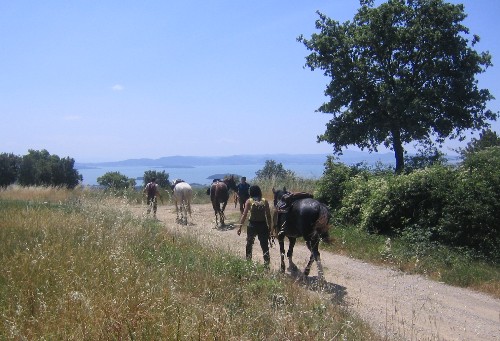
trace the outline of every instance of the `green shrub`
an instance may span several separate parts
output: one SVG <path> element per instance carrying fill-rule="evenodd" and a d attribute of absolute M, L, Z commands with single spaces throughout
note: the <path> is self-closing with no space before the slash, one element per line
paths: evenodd
<path fill-rule="evenodd" d="M 442 217 L 438 225 L 440 237 L 442 242 L 456 246 L 464 246 L 471 247 L 496 260 L 500 259 L 500 171 L 500 147 L 490 147 L 469 155 L 457 172 L 456 180 L 451 187 L 443 213 Z"/>
<path fill-rule="evenodd" d="M 450 188 L 455 180 L 454 174 L 451 168 L 439 166 L 434 166 L 403 175 L 369 179 L 368 185 L 370 192 L 362 213 L 361 226 L 367 230 L 387 234 L 398 233 L 408 228 L 427 230 L 431 232 L 429 235 L 431 240 L 436 238 L 436 228 L 440 220 Z"/>
<path fill-rule="evenodd" d="M 381 175 L 386 173 L 386 171 L 381 164 L 377 164 L 372 170 L 366 163 L 361 163 L 351 166 L 349 166 L 335 160 L 332 156 L 328 156 L 327 160 L 325 163 L 325 170 L 323 176 L 317 183 L 316 198 L 320 201 L 325 203 L 333 210 L 341 209 L 344 198 L 352 188 L 350 181 L 355 178 L 358 177 L 365 179 L 375 174 Z"/>

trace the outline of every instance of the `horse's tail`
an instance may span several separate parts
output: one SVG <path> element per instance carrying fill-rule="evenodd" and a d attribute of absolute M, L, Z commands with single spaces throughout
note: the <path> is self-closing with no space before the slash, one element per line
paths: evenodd
<path fill-rule="evenodd" d="M 322 240 L 326 243 L 330 243 L 331 241 L 329 234 L 329 223 L 331 216 L 331 215 L 326 205 L 320 203 L 319 208 L 319 216 L 314 225 L 316 231 Z"/>

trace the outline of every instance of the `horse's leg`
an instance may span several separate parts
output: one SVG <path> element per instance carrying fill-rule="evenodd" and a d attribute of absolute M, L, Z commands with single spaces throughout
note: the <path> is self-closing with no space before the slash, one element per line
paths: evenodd
<path fill-rule="evenodd" d="M 184 207 L 184 225 L 187 225 L 188 214 L 187 203 L 185 199 L 183 203 Z"/>
<path fill-rule="evenodd" d="M 176 217 L 177 215 L 176 221 L 180 220 L 179 219 L 179 211 L 177 199 L 174 199 L 176 210 Z"/>
<path fill-rule="evenodd" d="M 219 204 L 216 198 L 212 199 L 212 204 L 215 216 L 215 222 L 216 228 L 218 225 L 218 220 Z"/>
<path fill-rule="evenodd" d="M 281 268 L 281 272 L 285 272 L 285 264 L 284 259 L 285 255 L 284 238 L 285 238 L 284 234 L 280 234 L 282 235 L 278 235 L 278 241 L 280 249 Z"/>
<path fill-rule="evenodd" d="M 184 200 L 182 199 L 180 203 L 181 219 L 181 224 L 184 224 L 185 214 Z"/>
<path fill-rule="evenodd" d="M 225 212 L 225 208 L 227 204 L 227 200 L 222 203 L 222 208 L 220 212 L 221 220 L 221 225 L 224 226 L 225 217 L 224 210 Z"/>
<path fill-rule="evenodd" d="M 314 256 L 313 251 L 311 245 L 311 241 L 309 240 L 310 241 L 306 241 L 306 244 L 307 248 L 311 251 L 310 258 L 308 262 L 304 271 L 304 276 L 308 276 L 310 272 L 312 263 L 314 262 Z"/>
<path fill-rule="evenodd" d="M 188 198 L 187 203 L 187 210 L 189 214 L 190 219 L 191 217 L 191 212 L 192 214 L 191 209 L 191 200 L 192 199 Z"/>
<path fill-rule="evenodd" d="M 311 266 L 314 261 L 316 261 L 318 268 L 318 279 L 322 280 L 323 278 L 323 269 L 320 257 L 319 247 L 319 243 L 320 239 L 319 238 L 315 238 L 310 241 L 307 241 L 306 244 L 308 248 L 311 252 L 310 260 L 309 261 L 304 272 L 304 275 L 307 276 L 309 275 Z"/>
<path fill-rule="evenodd" d="M 289 242 L 289 246 L 287 254 L 287 256 L 289 263 L 289 269 L 292 271 L 297 271 L 298 269 L 292 259 L 293 255 L 294 246 L 296 242 L 296 238 L 294 237 L 288 237 Z"/>

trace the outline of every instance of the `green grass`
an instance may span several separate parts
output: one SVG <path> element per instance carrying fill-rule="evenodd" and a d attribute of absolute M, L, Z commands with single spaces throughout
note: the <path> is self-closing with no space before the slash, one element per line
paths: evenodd
<path fill-rule="evenodd" d="M 496 298 L 500 298 L 500 265 L 483 260 L 462 249 L 456 249 L 426 242 L 420 242 L 407 238 L 388 238 L 384 236 L 373 234 L 369 234 L 357 228 L 351 227 L 336 227 L 331 230 L 333 241 L 331 245 L 322 244 L 323 249 L 346 255 L 376 264 L 382 264 L 397 268 L 408 273 L 422 274 L 434 280 L 456 286 L 474 289 L 490 294 Z"/>
<path fill-rule="evenodd" d="M 357 340 L 378 339 L 363 323 L 318 296 L 297 288 L 297 284 L 279 274 L 267 271 L 261 266 L 213 249 L 208 250 L 197 243 L 195 239 L 167 233 L 155 220 L 134 218 L 126 208 L 127 198 L 102 195 L 94 193 L 67 193 L 65 201 L 60 193 L 51 198 L 49 192 L 40 200 L 9 199 L 8 193 L 3 192 L 0 197 L 0 312 L 2 319 L 0 326 L 0 339 L 89 339 L 155 339 L 282 340 L 305 340 L 342 339 Z"/>

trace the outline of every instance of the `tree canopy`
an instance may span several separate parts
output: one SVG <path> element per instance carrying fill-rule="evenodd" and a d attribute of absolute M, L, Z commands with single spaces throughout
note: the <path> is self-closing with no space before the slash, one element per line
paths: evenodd
<path fill-rule="evenodd" d="M 101 176 L 97 178 L 98 184 L 109 189 L 118 190 L 132 188 L 136 185 L 135 179 L 129 178 L 125 175 L 119 172 L 115 171 L 116 172 L 108 172 Z"/>
<path fill-rule="evenodd" d="M 170 186 L 169 175 L 169 174 L 164 171 L 150 170 L 144 172 L 144 177 L 143 181 L 145 185 L 150 182 L 154 178 L 156 179 L 156 183 L 160 186 L 159 187 L 164 189 Z"/>
<path fill-rule="evenodd" d="M 479 138 L 473 138 L 467 145 L 464 149 L 459 149 L 458 151 L 461 155 L 462 159 L 466 159 L 472 154 L 490 147 L 500 147 L 500 138 L 497 133 L 489 129 L 485 129 L 479 134 Z"/>
<path fill-rule="evenodd" d="M 14 183 L 17 179 L 18 174 L 21 162 L 21 157 L 18 156 L 11 153 L 0 153 L 0 187 L 6 187 Z"/>
<path fill-rule="evenodd" d="M 82 181 L 82 177 L 74 167 L 75 160 L 69 157 L 61 158 L 56 155 L 52 155 L 46 150 L 29 150 L 27 155 L 24 155 L 21 160 L 17 179 L 20 185 L 25 186 L 65 186 L 69 188 L 74 188 Z"/>
<path fill-rule="evenodd" d="M 292 177 L 296 175 L 293 171 L 285 169 L 282 163 L 277 163 L 273 160 L 266 160 L 264 167 L 256 172 L 256 179 L 260 180 L 276 178 L 279 179 L 284 179 L 288 177 Z"/>
<path fill-rule="evenodd" d="M 486 103 L 493 98 L 488 89 L 479 89 L 476 76 L 492 66 L 489 52 L 478 52 L 473 48 L 479 40 L 477 34 L 468 39 L 469 29 L 462 24 L 466 16 L 463 5 L 454 5 L 441 0 L 389 0 L 375 8 L 373 0 L 360 0 L 360 7 L 353 20 L 340 23 L 319 12 L 316 27 L 319 31 L 306 40 L 303 36 L 297 38 L 311 53 L 306 58 L 306 68 L 323 70 L 325 76 L 332 78 L 324 93 L 331 99 L 319 107 L 318 112 L 334 114 L 324 133 L 318 136 L 318 142 L 324 141 L 333 144 L 334 154 L 341 154 L 344 147 L 354 145 L 372 152 L 383 145 L 395 151 L 396 173 L 404 169 L 404 145 L 413 141 L 429 147 L 441 143 L 446 139 L 464 139 L 464 133 L 469 129 L 478 130 L 488 126 L 490 120 L 496 120 L 498 114 L 486 108 Z"/>

